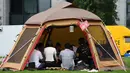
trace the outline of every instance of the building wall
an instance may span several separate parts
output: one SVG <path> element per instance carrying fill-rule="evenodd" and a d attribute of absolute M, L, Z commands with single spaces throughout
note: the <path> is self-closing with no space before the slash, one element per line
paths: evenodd
<path fill-rule="evenodd" d="M 8 25 L 9 23 L 9 0 L 0 0 L 0 25 Z"/>
<path fill-rule="evenodd" d="M 1 31 L 0 29 L 0 48 L 1 52 L 0 50 L 0 56 L 5 56 L 9 53 L 13 46 L 15 42 L 13 41 L 17 39 L 17 35 L 19 34 L 22 29 L 23 25 L 12 25 L 14 26 L 10 25 L 3 25 L 1 26 L 0 27 Z"/>
<path fill-rule="evenodd" d="M 3 23 L 3 1 L 5 0 L 0 0 L 0 25 L 4 24 Z"/>
<path fill-rule="evenodd" d="M 39 11 L 41 12 L 45 10 L 46 10 L 51 7 L 51 0 L 39 0 Z M 42 5 L 47 5 L 45 6 Z"/>
<path fill-rule="evenodd" d="M 0 26 L 1 24 L 4 25 L 9 25 L 9 13 L 10 9 L 9 11 L 10 7 L 10 2 L 9 1 L 11 0 L 0 0 Z M 119 20 L 115 21 L 117 22 L 117 24 L 126 26 L 126 0 L 118 0 L 117 3 L 117 9 Z M 38 0 L 39 4 L 38 7 L 39 5 L 39 12 L 46 10 L 50 7 L 52 7 L 56 5 L 62 1 L 66 1 L 64 0 Z M 42 5 L 46 5 L 46 7 L 44 6 Z"/>
<path fill-rule="evenodd" d="M 5 12 L 4 17 L 4 21 L 3 25 L 9 25 L 9 16 L 10 6 L 10 2 L 9 4 L 10 0 L 4 0 L 4 14 Z"/>
<path fill-rule="evenodd" d="M 118 19 L 117 24 L 126 26 L 126 0 L 118 0 L 117 3 L 117 9 L 119 20 Z"/>

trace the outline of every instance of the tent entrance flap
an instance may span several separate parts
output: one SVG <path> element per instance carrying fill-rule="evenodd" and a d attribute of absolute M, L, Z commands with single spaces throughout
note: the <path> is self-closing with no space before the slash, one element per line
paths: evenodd
<path fill-rule="evenodd" d="M 36 36 L 37 30 L 38 32 L 39 27 L 27 27 L 25 26 L 17 39 L 17 41 L 16 41 L 14 46 L 7 58 L 6 62 L 4 63 L 2 67 L 4 68 L 8 67 L 9 68 L 13 68 L 19 70 L 20 70 L 22 65 L 25 61 L 24 59 L 26 59 L 27 51 L 28 53 L 31 49 L 28 47 L 30 46 L 32 41 L 33 41 L 35 36 Z"/>
<path fill-rule="evenodd" d="M 93 40 L 94 41 L 95 47 L 96 47 L 97 51 L 98 52 L 99 58 L 101 61 L 108 61 L 109 60 L 110 61 L 110 60 L 113 60 L 109 55 L 110 54 L 112 56 L 114 57 L 114 59 L 117 59 L 115 54 L 114 54 L 113 48 L 111 47 L 110 42 L 108 41 L 107 36 L 105 35 L 105 33 L 103 30 L 100 26 L 91 26 L 88 28 L 92 36 L 95 40 Z M 103 50 L 102 47 L 105 48 L 106 51 Z M 95 31 L 93 31 L 93 29 L 96 30 L 96 34 Z M 106 53 L 108 52 L 109 54 Z M 100 43 L 98 44 L 98 43 Z M 101 44 L 99 45 L 99 44 Z M 102 45 L 100 46 L 100 45 Z M 101 47 L 101 46 L 103 46 Z M 97 41 L 97 42 L 96 41 Z M 106 51 L 107 51 L 107 52 Z"/>
<path fill-rule="evenodd" d="M 105 33 L 106 29 L 105 31 L 101 26 L 97 25 L 92 25 L 94 26 L 89 26 L 88 29 L 91 35 L 94 42 L 95 48 L 95 52 L 96 50 L 98 55 L 95 57 L 98 57 L 98 61 L 99 65 L 100 68 L 111 67 L 111 66 L 114 67 L 120 67 L 118 66 L 122 65 L 119 58 L 119 54 L 118 56 L 117 53 L 116 49 L 113 44 L 109 35 L 107 34 L 109 33 Z"/>

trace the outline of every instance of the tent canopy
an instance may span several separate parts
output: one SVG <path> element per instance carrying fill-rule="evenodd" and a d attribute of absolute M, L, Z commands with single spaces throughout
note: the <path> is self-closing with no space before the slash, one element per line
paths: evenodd
<path fill-rule="evenodd" d="M 89 11 L 78 8 L 73 7 L 71 3 L 65 2 L 64 2 L 59 5 L 55 7 L 53 7 L 47 10 L 48 11 L 41 12 L 29 18 L 25 23 L 26 24 L 39 24 L 39 25 L 44 23 L 47 22 L 55 20 L 70 19 L 79 19 L 94 20 L 101 20 L 99 17 L 91 12 L 89 12 Z"/>

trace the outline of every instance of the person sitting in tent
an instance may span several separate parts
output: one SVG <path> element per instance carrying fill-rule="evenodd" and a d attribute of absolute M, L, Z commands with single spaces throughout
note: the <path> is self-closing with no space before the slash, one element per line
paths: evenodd
<path fill-rule="evenodd" d="M 60 58 L 59 60 L 59 55 L 62 49 L 61 45 L 58 41 L 55 46 L 57 53 L 58 60 L 57 67 L 60 67 L 61 63 Z"/>
<path fill-rule="evenodd" d="M 55 46 L 57 53 L 57 55 L 58 57 L 61 50 L 61 45 L 58 41 Z"/>
<path fill-rule="evenodd" d="M 73 50 L 76 55 L 77 47 L 73 44 L 72 44 Z"/>
<path fill-rule="evenodd" d="M 75 65 L 74 63 L 74 59 L 75 55 L 73 51 L 72 50 L 72 46 L 68 43 L 65 44 L 65 49 L 61 51 L 59 57 L 62 62 L 61 67 L 69 70 L 73 70 Z"/>
<path fill-rule="evenodd" d="M 79 38 L 79 40 L 78 41 L 80 46 L 78 48 L 76 54 L 79 59 L 80 60 L 81 60 L 87 64 L 89 65 L 91 57 L 91 55 L 88 45 L 87 40 L 86 42 L 84 38 Z"/>
<path fill-rule="evenodd" d="M 57 62 L 58 62 L 57 51 L 56 53 L 56 48 L 54 48 L 51 40 L 49 40 L 48 42 L 47 40 L 47 45 L 45 49 L 44 47 L 44 53 L 46 65 L 46 67 L 55 67 Z"/>
<path fill-rule="evenodd" d="M 45 63 L 40 63 L 40 60 L 44 60 L 43 59 L 42 53 L 39 51 L 42 47 L 43 49 L 43 47 L 42 43 L 40 43 L 36 45 L 36 47 L 32 53 L 32 54 L 29 60 L 29 64 L 34 64 L 32 63 L 36 64 L 31 66 L 35 66 L 35 68 L 39 69 L 43 69 L 45 67 Z"/>

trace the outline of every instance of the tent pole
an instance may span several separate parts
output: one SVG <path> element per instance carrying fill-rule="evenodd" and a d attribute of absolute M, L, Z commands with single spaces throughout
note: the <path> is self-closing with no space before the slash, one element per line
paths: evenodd
<path fill-rule="evenodd" d="M 97 68 L 99 68 L 99 63 L 93 62 L 96 63 Z M 88 38 L 91 38 L 91 34 L 88 34 Z M 95 57 L 93 55 L 95 54 L 92 54 L 92 57 Z M 95 59 L 96 60 L 97 60 L 96 56 Z M 87 32 L 88 32 L 88 31 L 87 30 Z M 92 41 L 92 40 L 91 39 L 91 41 Z M 93 49 L 93 51 L 94 51 L 94 50 Z"/>

